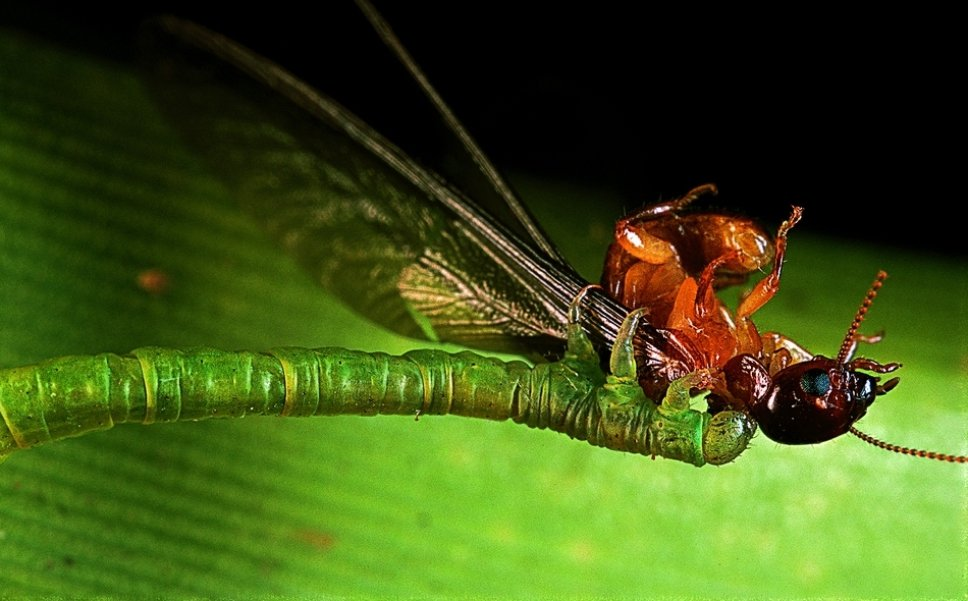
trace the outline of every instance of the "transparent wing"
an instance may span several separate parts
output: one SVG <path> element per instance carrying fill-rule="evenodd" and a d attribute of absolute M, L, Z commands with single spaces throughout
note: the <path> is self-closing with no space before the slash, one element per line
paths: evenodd
<path fill-rule="evenodd" d="M 366 0 L 355 0 L 357 6 L 366 17 L 379 37 L 421 88 L 426 98 L 434 107 L 477 167 L 480 173 L 500 199 L 487 208 L 513 231 L 532 243 L 544 254 L 564 262 L 564 258 L 542 229 L 528 209 L 520 200 L 503 177 L 439 94 L 380 13 Z"/>
<path fill-rule="evenodd" d="M 221 36 L 192 23 L 164 17 L 149 25 L 146 37 L 155 94 L 189 145 L 199 152 L 238 196 L 241 203 L 329 290 L 365 316 L 399 333 L 467 344 L 474 347 L 517 352 L 561 348 L 568 304 L 585 282 L 569 266 L 527 244 L 440 179 L 424 169 L 335 101 L 323 96 L 276 65 Z"/>

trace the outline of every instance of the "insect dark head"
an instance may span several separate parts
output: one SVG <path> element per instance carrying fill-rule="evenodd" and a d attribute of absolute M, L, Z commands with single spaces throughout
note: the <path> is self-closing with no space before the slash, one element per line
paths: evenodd
<path fill-rule="evenodd" d="M 817 356 L 810 360 L 791 365 L 764 379 L 757 392 L 749 395 L 748 409 L 764 433 L 775 441 L 787 444 L 810 444 L 826 441 L 851 431 L 854 423 L 862 417 L 878 395 L 884 394 L 895 387 L 899 380 L 895 377 L 880 385 L 880 378 L 864 373 L 860 370 L 883 374 L 895 371 L 901 365 L 894 363 L 883 365 L 871 359 L 853 358 L 858 342 L 878 342 L 882 335 L 865 336 L 858 333 L 859 328 L 886 276 L 882 270 L 877 276 L 855 316 L 842 343 L 836 359 Z"/>
<path fill-rule="evenodd" d="M 893 378 L 882 385 L 878 377 L 859 372 L 853 362 L 844 364 L 834 359 L 818 357 L 813 360 L 792 365 L 774 375 L 772 385 L 767 394 L 750 405 L 749 410 L 763 432 L 771 439 L 786 444 L 810 444 L 826 441 L 848 432 L 855 422 L 862 417 L 878 395 L 884 394 L 897 384 L 898 378 Z M 864 369 L 874 368 L 878 370 L 894 371 L 899 365 L 881 366 L 869 360 L 862 360 Z"/>

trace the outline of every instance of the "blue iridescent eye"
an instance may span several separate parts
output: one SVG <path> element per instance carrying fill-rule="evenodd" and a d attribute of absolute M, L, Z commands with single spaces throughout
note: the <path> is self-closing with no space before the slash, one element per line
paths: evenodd
<path fill-rule="evenodd" d="M 830 379 L 826 371 L 821 369 L 811 369 L 804 373 L 800 380 L 800 388 L 807 394 L 818 396 L 825 396 L 830 390 L 831 386 Z"/>

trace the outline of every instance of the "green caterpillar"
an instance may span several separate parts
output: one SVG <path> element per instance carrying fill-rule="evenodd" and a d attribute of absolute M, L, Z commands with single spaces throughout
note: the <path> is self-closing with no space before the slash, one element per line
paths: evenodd
<path fill-rule="evenodd" d="M 184 350 L 144 347 L 123 356 L 112 354 L 61 357 L 31 366 L 0 371 L 0 459 L 12 452 L 128 422 L 149 423 L 254 415 L 299 417 L 326 415 L 456 415 L 497 420 L 511 420 L 535 428 L 549 429 L 610 449 L 679 460 L 699 466 L 730 462 L 745 449 L 756 428 L 743 413 L 728 410 L 714 415 L 689 408 L 689 391 L 697 374 L 676 380 L 660 404 L 646 398 L 636 379 L 631 337 L 641 313 L 633 313 L 626 321 L 611 357 L 611 375 L 604 374 L 589 340 L 578 325 L 570 324 L 567 356 L 559 361 L 532 366 L 520 361 L 504 361 L 469 352 L 453 353 L 420 349 L 398 356 L 333 348 L 314 349 L 281 348 L 263 352 L 229 352 L 206 348 Z"/>

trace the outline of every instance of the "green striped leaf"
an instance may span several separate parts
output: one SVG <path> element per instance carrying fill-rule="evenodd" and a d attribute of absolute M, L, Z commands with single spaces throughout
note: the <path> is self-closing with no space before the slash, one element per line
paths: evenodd
<path fill-rule="evenodd" d="M 714 471 L 604 451 L 549 433 L 474 420 L 342 417 L 305 421 L 264 418 L 142 427 L 128 426 L 16 455 L 0 467 L 0 590 L 6 596 L 278 596 L 339 595 L 583 596 L 956 597 L 964 592 L 966 497 L 963 468 L 885 454 L 848 437 L 814 447 L 782 447 L 759 437 L 737 463 Z M 144 344 L 262 349 L 277 345 L 341 346 L 398 353 L 414 343 L 382 332 L 327 297 L 241 213 L 159 119 L 134 73 L 3 31 L 0 42 L 0 365 L 6 368 L 64 354 L 128 350 Z M 900 443 L 965 452 L 966 271 L 960 263 L 810 239 L 808 214 L 791 245 L 783 290 L 760 319 L 767 327 L 789 333 L 810 348 L 834 351 L 873 272 L 881 266 L 892 275 L 871 313 L 869 325 L 889 333 L 872 355 L 905 363 L 900 387 L 874 405 L 862 424 L 869 432 Z M 562 219 L 564 202 L 586 207 L 590 193 L 522 179 L 517 183 L 551 233 L 593 278 L 614 214 Z M 162 289 L 139 286 L 139 275 L 150 271 L 168 278 Z"/>

